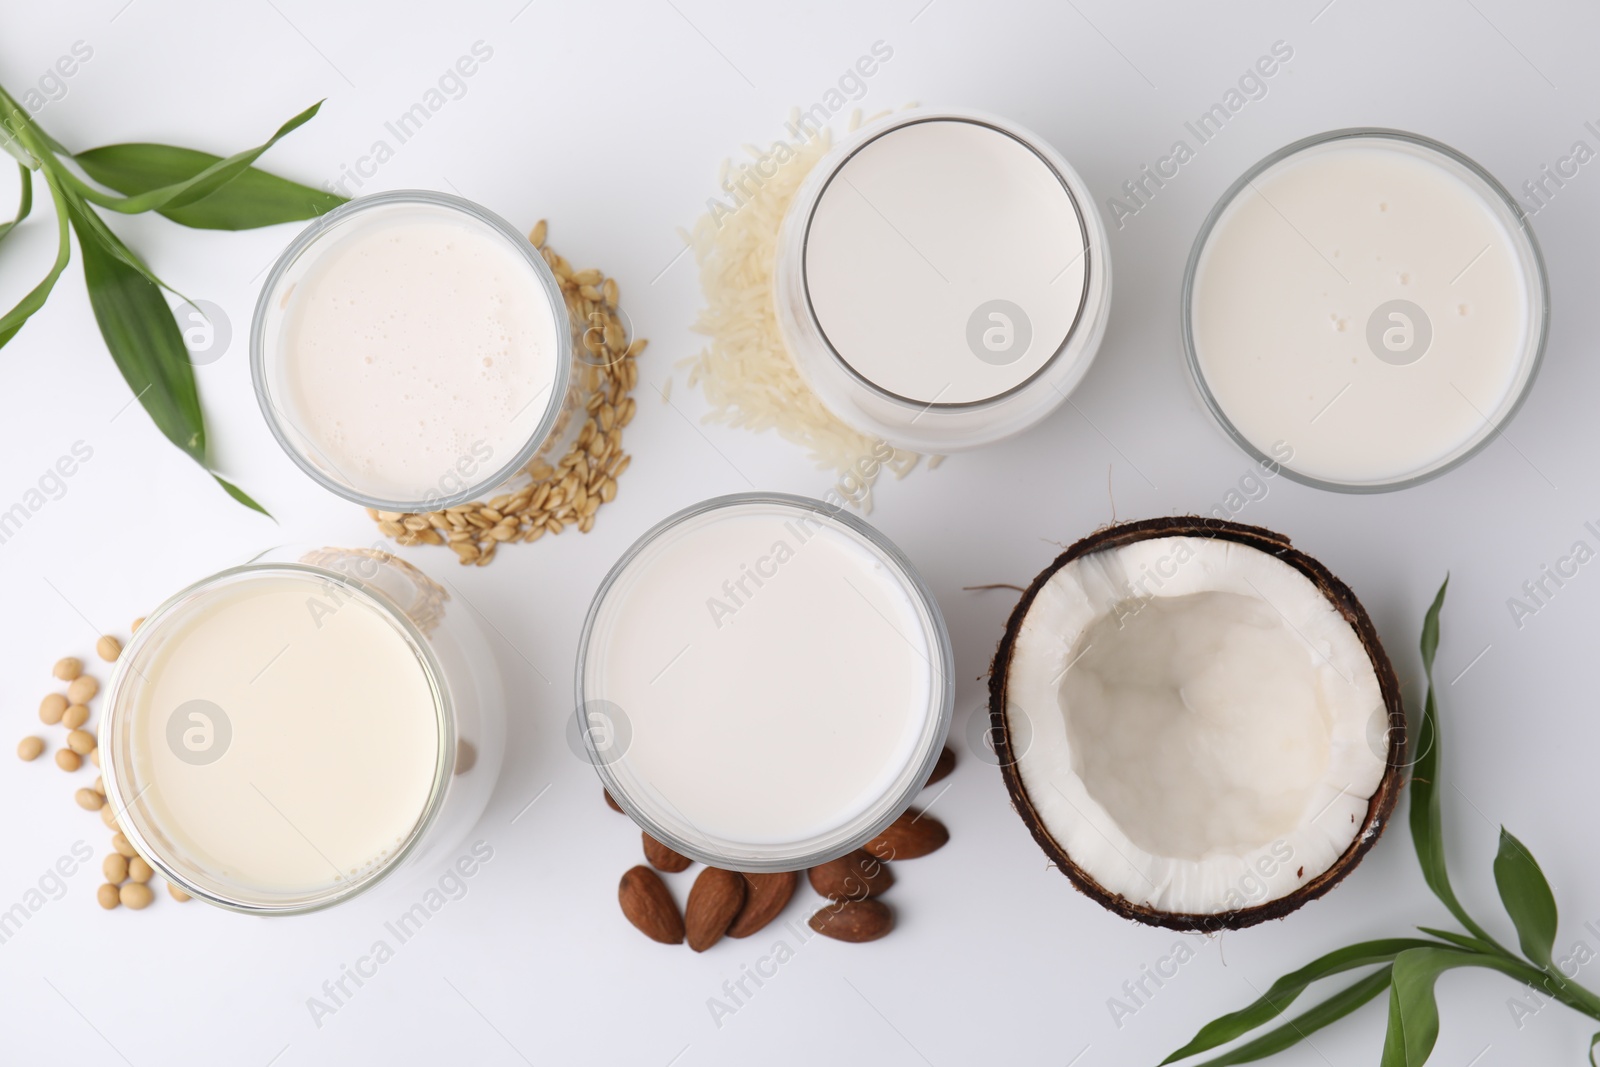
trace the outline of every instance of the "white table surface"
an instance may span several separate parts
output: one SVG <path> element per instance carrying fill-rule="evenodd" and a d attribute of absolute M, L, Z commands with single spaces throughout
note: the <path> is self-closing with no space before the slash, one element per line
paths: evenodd
<path fill-rule="evenodd" d="M 1152 1063 L 1283 972 L 1334 946 L 1446 918 L 1419 880 L 1407 830 L 1398 823 L 1342 888 L 1286 920 L 1208 943 L 1120 1027 L 1107 1002 L 1184 939 L 1104 913 L 1049 868 L 1009 806 L 1000 775 L 961 742 L 1012 595 L 961 587 L 1028 580 L 1065 544 L 1109 520 L 1212 509 L 1251 466 L 1192 399 L 1179 353 L 1177 304 L 1182 265 L 1201 218 L 1242 169 L 1290 139 L 1366 123 L 1412 129 L 1457 146 L 1514 188 L 1568 152 L 1600 110 L 1592 51 L 1600 16 L 1582 5 L 1481 0 L 1394 5 L 1365 0 L 1199 5 L 944 0 L 763 6 L 722 0 L 345 5 L 292 1 L 11 4 L 0 40 L 0 82 L 19 95 L 79 40 L 94 52 L 39 120 L 69 146 L 152 139 L 226 152 L 254 143 L 315 99 L 324 112 L 266 157 L 271 169 L 316 184 L 353 162 L 477 40 L 493 58 L 365 187 L 457 189 L 526 227 L 544 215 L 563 254 L 614 273 L 650 350 L 640 370 L 650 384 L 679 378 L 668 407 L 646 386 L 628 444 L 636 459 L 594 532 L 511 547 L 490 568 L 462 570 L 440 549 L 404 553 L 448 578 L 499 630 L 497 654 L 518 695 L 502 782 L 475 835 L 495 858 L 319 1028 L 306 1001 L 366 953 L 437 875 L 416 870 L 333 912 L 282 921 L 251 920 L 163 896 L 145 913 L 101 912 L 92 900 L 108 835 L 55 767 L 0 757 L 0 801 L 10 813 L 0 865 L 0 909 L 16 901 L 80 839 L 97 857 L 0 948 L 0 1060 L 8 1064 L 481 1064 L 988 1063 L 1110 1065 Z M 918 563 L 941 599 L 957 650 L 959 767 L 935 809 L 954 837 L 938 855 L 897 866 L 898 931 L 874 945 L 809 941 L 734 1015 L 715 1025 L 706 1002 L 785 934 L 779 929 L 699 955 L 646 942 L 617 912 L 616 879 L 639 859 L 636 833 L 601 803 L 593 772 L 562 741 L 577 630 L 594 585 L 625 545 L 666 513 L 704 497 L 754 486 L 820 495 L 833 481 L 781 440 L 697 423 L 705 405 L 673 365 L 697 350 L 698 279 L 676 233 L 704 210 L 721 158 L 780 136 L 790 106 L 812 104 L 877 40 L 894 48 L 860 105 L 957 104 L 1008 115 L 1056 144 L 1105 202 L 1279 39 L 1295 57 L 1146 208 L 1111 235 L 1117 287 L 1107 342 L 1070 406 L 1027 435 L 883 487 L 872 519 Z M 1498 823 L 1509 825 L 1542 861 L 1565 911 L 1557 946 L 1599 945 L 1600 864 L 1590 803 L 1597 753 L 1594 635 L 1600 622 L 1600 563 L 1591 563 L 1519 630 L 1506 602 L 1600 520 L 1600 366 L 1593 357 L 1600 161 L 1583 168 L 1535 220 L 1554 291 L 1549 353 L 1532 397 L 1502 438 L 1463 469 L 1406 493 L 1350 498 L 1277 481 L 1239 516 L 1285 532 L 1354 586 L 1378 624 L 1411 696 L 1418 694 L 1417 628 L 1444 572 L 1454 574 L 1440 662 L 1448 727 L 1446 817 L 1460 895 L 1496 930 L 1508 931 L 1488 877 Z M 142 217 L 118 226 L 173 285 L 224 307 L 236 334 L 229 352 L 199 373 L 217 465 L 274 512 L 277 525 L 232 504 L 135 409 L 93 326 L 77 265 L 0 360 L 0 506 L 9 506 L 80 439 L 95 451 L 66 488 L 0 548 L 0 683 L 12 735 L 29 733 L 55 657 L 90 653 L 95 630 L 118 630 L 181 585 L 283 541 L 370 541 L 366 516 L 316 488 L 277 450 L 255 408 L 243 339 L 260 274 L 295 229 L 209 234 Z M 1438 1064 L 1578 1064 L 1594 1025 L 1555 1005 L 1516 1025 L 1505 978 L 1459 971 L 1445 977 Z M 1375 1063 L 1385 1019 L 1376 1004 L 1276 1061 L 1306 1065 Z M 44 207 L 0 255 L 0 303 L 12 303 L 44 270 L 55 236 Z M 14 175 L 0 167 L 0 205 L 13 202 Z"/>

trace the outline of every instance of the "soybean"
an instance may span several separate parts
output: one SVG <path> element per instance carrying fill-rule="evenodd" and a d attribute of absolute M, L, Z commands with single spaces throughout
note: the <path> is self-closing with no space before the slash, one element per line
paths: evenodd
<path fill-rule="evenodd" d="M 88 720 L 90 712 L 86 705 L 74 704 L 67 708 L 61 719 L 61 724 L 72 730 L 82 727 Z"/>
<path fill-rule="evenodd" d="M 119 832 L 112 837 L 112 846 L 116 852 L 127 858 L 131 859 L 137 856 L 137 852 L 131 845 L 125 835 Z"/>
<path fill-rule="evenodd" d="M 64 771 L 71 772 L 78 770 L 81 765 L 82 760 L 80 755 L 69 748 L 58 749 L 55 755 L 55 760 L 58 766 Z"/>
<path fill-rule="evenodd" d="M 119 853 L 114 852 L 103 858 L 102 871 L 107 882 L 114 885 L 119 885 L 127 880 L 129 872 L 129 859 Z"/>
<path fill-rule="evenodd" d="M 106 802 L 103 796 L 91 789 L 81 788 L 75 792 L 75 800 L 79 806 L 89 811 L 100 811 Z"/>
<path fill-rule="evenodd" d="M 154 873 L 152 867 L 141 857 L 135 856 L 128 860 L 128 877 L 135 883 L 143 884 L 149 882 Z"/>
<path fill-rule="evenodd" d="M 177 886 L 169 882 L 167 885 L 168 892 L 172 899 L 179 902 L 187 902 L 193 898 Z"/>
<path fill-rule="evenodd" d="M 103 635 L 98 640 L 96 646 L 96 653 L 102 661 L 113 662 L 117 660 L 121 652 L 121 643 L 116 637 L 109 635 Z"/>
<path fill-rule="evenodd" d="M 47 725 L 55 725 L 61 722 L 70 704 L 66 696 L 58 693 L 52 693 L 42 699 L 39 709 L 39 719 Z"/>
<path fill-rule="evenodd" d="M 122 900 L 118 886 L 107 883 L 100 886 L 97 891 L 97 900 L 101 907 L 107 910 L 114 910 Z"/>
<path fill-rule="evenodd" d="M 97 747 L 97 742 L 94 734 L 81 729 L 74 729 L 68 734 L 67 745 L 72 751 L 80 755 L 86 755 Z"/>
<path fill-rule="evenodd" d="M 56 662 L 53 667 L 52 673 L 57 679 L 70 682 L 82 675 L 82 663 L 77 657 L 64 657 Z"/>
<path fill-rule="evenodd" d="M 80 675 L 74 679 L 68 687 L 66 696 L 71 704 L 87 704 L 98 692 L 98 683 L 94 677 L 87 675 Z"/>
<path fill-rule="evenodd" d="M 18 757 L 25 761 L 32 761 L 42 754 L 45 746 L 43 740 L 35 736 L 24 737 L 19 743 L 17 749 Z"/>
<path fill-rule="evenodd" d="M 119 888 L 119 898 L 122 905 L 133 910 L 141 910 L 149 905 L 153 899 L 153 894 L 147 885 L 136 882 L 127 882 Z"/>

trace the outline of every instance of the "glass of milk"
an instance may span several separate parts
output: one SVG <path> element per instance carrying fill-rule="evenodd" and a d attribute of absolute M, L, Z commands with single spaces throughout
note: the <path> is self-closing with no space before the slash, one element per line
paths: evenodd
<path fill-rule="evenodd" d="M 1493 177 L 1460 152 L 1420 136 L 1386 129 L 1344 129 L 1296 141 L 1261 161 L 1230 187 L 1205 222 L 1189 259 L 1183 291 L 1183 340 L 1194 383 L 1219 424 L 1246 452 L 1297 480 L 1326 489 L 1364 493 L 1402 488 L 1442 474 L 1469 459 L 1493 440 L 1528 395 L 1541 360 L 1548 326 L 1548 292 L 1541 254 L 1523 209 Z"/>
<path fill-rule="evenodd" d="M 252 914 L 291 914 L 324 908 L 360 893 L 404 865 L 446 861 L 482 812 L 499 773 L 505 729 L 503 690 L 484 636 L 465 607 L 415 567 L 382 550 L 280 549 L 185 588 L 147 617 L 115 665 L 100 733 L 103 778 L 109 803 L 133 847 L 177 887 L 212 904 Z"/>
<path fill-rule="evenodd" d="M 297 237 L 272 268 L 258 300 L 251 335 L 252 374 L 258 399 L 271 431 L 291 458 L 313 479 L 346 499 L 381 511 L 434 511 L 487 495 L 517 474 L 555 436 L 573 373 L 573 333 L 558 283 L 537 249 L 503 219 L 463 199 L 435 192 L 397 191 L 358 198 L 319 218 Z"/>
<path fill-rule="evenodd" d="M 783 221 L 775 272 L 777 312 L 786 346 L 811 389 L 846 424 L 908 450 L 941 453 L 982 445 L 1022 432 L 1058 408 L 1087 370 L 1103 337 L 1109 310 L 1111 278 L 1105 231 L 1082 178 L 1046 142 L 1010 122 L 976 112 L 909 110 L 869 124 L 837 144 L 807 176 Z"/>
<path fill-rule="evenodd" d="M 685 855 L 730 870 L 763 871 L 805 869 L 860 847 L 906 809 L 940 755 L 951 718 L 953 695 L 951 646 L 936 601 L 909 561 L 871 525 L 820 501 L 782 494 L 746 493 L 709 500 L 673 515 L 640 538 L 605 577 L 585 622 L 578 653 L 575 727 L 607 790 L 648 833 Z"/>

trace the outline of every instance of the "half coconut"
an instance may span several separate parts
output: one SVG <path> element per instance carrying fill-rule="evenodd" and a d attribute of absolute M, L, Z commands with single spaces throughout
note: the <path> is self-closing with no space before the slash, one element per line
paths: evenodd
<path fill-rule="evenodd" d="M 1353 869 L 1379 836 L 1400 794 L 1406 723 L 1396 676 L 1366 612 L 1348 587 L 1282 536 L 1257 527 L 1198 517 L 1174 517 L 1113 525 L 1077 542 L 1033 581 L 1011 615 L 989 680 L 992 738 L 1015 807 L 1042 848 L 1079 889 L 1120 916 L 1179 930 L 1238 929 L 1283 916 L 1331 889 Z"/>

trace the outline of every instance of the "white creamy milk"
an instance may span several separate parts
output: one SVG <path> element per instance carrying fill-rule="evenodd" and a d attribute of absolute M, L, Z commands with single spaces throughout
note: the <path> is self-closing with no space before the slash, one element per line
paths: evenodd
<path fill-rule="evenodd" d="M 421 501 L 482 479 L 510 464 L 535 433 L 557 387 L 557 318 L 550 299 L 529 261 L 499 232 L 463 212 L 423 203 L 395 203 L 356 213 L 305 252 L 308 264 L 283 296 L 279 341 L 287 417 L 306 439 L 310 460 L 365 495 L 395 501 Z"/>
<path fill-rule="evenodd" d="M 432 689 L 418 658 L 394 622 L 365 600 L 345 598 L 314 577 L 279 572 L 247 577 L 208 592 L 163 621 L 153 653 L 136 665 L 143 682 L 129 713 L 133 781 L 120 783 L 149 819 L 146 836 L 169 853 L 224 884 L 271 894 L 311 894 L 369 873 L 405 841 L 426 809 L 439 760 L 439 722 Z"/>
<path fill-rule="evenodd" d="M 1087 238 L 1075 202 L 1059 174 L 1022 140 L 977 120 L 931 119 L 893 128 L 860 148 L 833 174 L 816 205 L 805 237 L 805 287 L 818 325 L 835 352 L 855 372 L 884 391 L 917 403 L 946 405 L 986 400 L 1018 387 L 1037 373 L 1063 344 L 1080 315 L 1085 296 Z"/>
<path fill-rule="evenodd" d="M 801 841 L 840 827 L 884 796 L 917 753 L 917 742 L 932 715 L 932 665 L 937 659 L 902 574 L 859 534 L 798 507 L 758 501 L 710 511 L 670 527 L 629 563 L 599 605 L 584 666 L 584 689 L 590 702 L 610 702 L 631 733 L 615 772 L 640 786 L 629 794 L 691 836 L 761 846 Z"/>
<path fill-rule="evenodd" d="M 1517 399 L 1532 370 L 1538 345 L 1542 291 L 1528 238 L 1508 227 L 1508 216 L 1486 183 L 1455 160 L 1430 148 L 1393 137 L 1366 136 L 1325 142 L 1288 156 L 1254 178 L 1221 213 L 1197 261 L 1192 303 L 1193 342 L 1200 373 L 1226 420 L 1257 449 L 1312 479 L 1349 485 L 1379 485 L 1418 476 L 1445 464 L 1483 439 Z"/>

